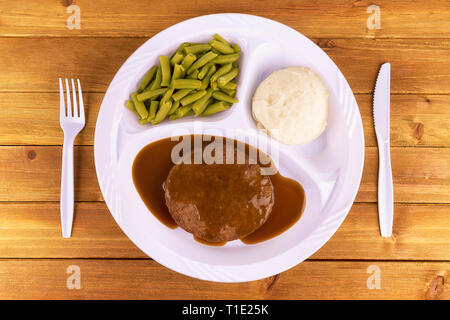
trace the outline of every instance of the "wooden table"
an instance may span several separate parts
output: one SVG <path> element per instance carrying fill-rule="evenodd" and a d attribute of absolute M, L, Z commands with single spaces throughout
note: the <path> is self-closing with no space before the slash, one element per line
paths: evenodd
<path fill-rule="evenodd" d="M 284 1 L 260 0 L 136 1 L 132 4 L 121 1 L 72 1 L 80 7 L 81 29 L 66 28 L 71 0 L 46 2 L 25 0 L 0 1 L 0 298 L 96 299 L 100 298 L 201 299 L 381 299 L 449 299 L 450 231 L 450 2 L 434 0 L 423 1 L 389 0 L 359 1 Z M 132 52 L 154 34 L 180 21 L 200 15 L 232 11 L 253 14 L 277 20 L 303 33 L 324 49 L 340 68 L 354 91 L 363 118 L 366 147 L 365 168 L 356 201 L 344 223 L 330 241 L 305 262 L 279 275 L 251 283 L 221 284 L 192 279 L 169 270 L 148 258 L 123 234 L 108 211 L 98 186 L 94 165 L 93 150 L 94 129 L 100 103 L 108 85 L 119 67 Z M 57 80 L 60 76 L 81 78 L 88 118 L 86 126 L 76 141 L 76 199 L 73 238 L 61 239 L 59 210 L 60 172 L 63 135 L 59 126 L 59 100 Z M 392 64 L 391 138 L 395 196 L 394 232 L 391 238 L 380 238 L 377 216 L 377 148 L 371 114 L 374 83 L 380 64 L 387 61 Z M 374 13 L 367 9 L 372 3 L 380 8 L 381 29 L 368 29 L 367 20 Z M 78 265 L 80 273 L 80 289 L 66 285 L 75 269 L 69 267 Z"/>

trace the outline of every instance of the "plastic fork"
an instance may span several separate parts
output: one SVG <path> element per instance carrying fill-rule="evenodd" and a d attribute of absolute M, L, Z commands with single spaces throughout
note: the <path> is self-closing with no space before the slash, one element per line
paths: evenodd
<path fill-rule="evenodd" d="M 78 91 L 78 104 L 77 101 L 74 79 L 71 79 L 73 104 L 71 100 L 69 82 L 67 78 L 65 79 L 66 95 L 66 104 L 64 97 L 63 81 L 59 77 L 60 97 L 60 125 L 64 133 L 64 140 L 62 162 L 61 187 L 60 208 L 62 235 L 65 239 L 71 236 L 74 208 L 74 166 L 73 147 L 74 141 L 79 132 L 85 127 L 85 115 L 81 87 L 79 79 L 77 79 Z"/>

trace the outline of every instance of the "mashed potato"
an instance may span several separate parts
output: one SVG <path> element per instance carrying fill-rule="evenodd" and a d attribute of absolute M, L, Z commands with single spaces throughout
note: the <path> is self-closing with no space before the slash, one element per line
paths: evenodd
<path fill-rule="evenodd" d="M 266 130 L 274 139 L 286 144 L 296 145 L 305 144 L 317 138 L 324 130 L 327 124 L 328 110 L 328 99 L 329 95 L 327 89 L 319 76 L 313 71 L 305 67 L 291 67 L 275 71 L 259 85 L 253 97 L 252 106 L 252 114 L 259 128 Z"/>

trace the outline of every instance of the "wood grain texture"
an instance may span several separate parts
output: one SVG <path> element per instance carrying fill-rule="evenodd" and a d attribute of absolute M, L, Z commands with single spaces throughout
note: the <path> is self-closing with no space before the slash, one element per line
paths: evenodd
<path fill-rule="evenodd" d="M 59 95 L 54 93 L 0 93 L 0 145 L 61 145 L 63 141 L 63 135 L 59 125 Z M 417 146 L 450 147 L 450 132 L 447 127 L 450 122 L 450 95 L 403 95 L 391 96 L 391 146 Z M 84 92 L 84 98 L 87 122 L 85 127 L 76 139 L 75 144 L 82 145 L 94 145 L 94 134 L 98 111 L 103 98 L 103 93 L 94 93 Z M 372 95 L 358 94 L 356 96 L 364 127 L 365 145 L 371 147 L 377 146 L 373 124 L 372 111 Z M 242 105 L 243 109 L 248 106 Z"/>
<path fill-rule="evenodd" d="M 0 71 L 0 92 L 55 92 L 59 91 L 57 81 L 58 77 L 80 77 L 84 92 L 105 92 L 114 75 L 127 58 L 147 39 L 144 38 L 0 38 Z M 321 39 L 316 41 L 335 62 L 341 70 L 355 93 L 372 93 L 380 65 L 389 60 L 392 67 L 391 93 L 424 93 L 445 94 L 450 93 L 450 63 L 441 63 L 448 58 L 450 40 L 430 40 L 413 39 L 409 40 L 343 39 Z"/>
<path fill-rule="evenodd" d="M 59 94 L 55 93 L 0 93 L 0 145 L 62 145 L 64 136 L 59 123 Z M 75 145 L 93 145 L 95 128 L 98 113 L 104 94 L 83 92 L 83 96 L 86 118 L 86 124 L 75 140 Z"/>
<path fill-rule="evenodd" d="M 80 79 L 83 92 L 96 91 L 105 92 L 114 75 L 125 61 L 146 39 L 142 38 L 90 38 L 82 39 L 60 38 L 0 38 L 0 56 L 4 57 L 0 61 L 0 67 L 2 71 L 0 75 L 0 85 L 1 91 L 23 92 L 29 91 L 40 92 L 46 91 L 59 92 L 58 77 L 68 78 L 75 77 Z"/>
<path fill-rule="evenodd" d="M 392 167 L 394 188 L 394 202 L 427 203 L 450 203 L 450 169 L 450 148 L 391 148 Z M 365 162 L 361 184 L 356 199 L 357 202 L 373 202 L 377 201 L 378 161 L 378 148 L 365 148 Z"/>
<path fill-rule="evenodd" d="M 178 274 L 150 260 L 52 260 L 0 260 L 0 299 L 218 299 L 401 299 L 450 299 L 447 279 L 450 266 L 450 262 L 386 262 L 376 261 L 354 262 L 323 262 L 319 261 L 305 262 L 279 275 L 265 279 L 248 283 L 216 283 L 198 280 Z M 66 271 L 70 265 L 80 266 L 81 288 L 77 290 L 67 290 L 66 283 L 69 276 Z M 366 271 L 372 264 L 380 269 L 380 289 L 368 289 L 367 282 L 371 274 Z"/>
<path fill-rule="evenodd" d="M 1 203 L 0 208 L 0 258 L 148 258 L 122 232 L 116 224 L 104 203 L 77 203 L 75 207 L 75 215 L 72 238 L 64 240 L 61 235 L 59 203 Z M 407 205 L 399 204 L 395 206 L 394 235 L 390 238 L 382 238 L 379 234 L 377 206 L 373 204 L 355 204 L 350 211 L 347 218 L 335 234 L 311 259 L 335 260 L 339 259 L 372 260 L 450 260 L 450 222 L 448 218 L 448 207 L 444 205 Z"/>
<path fill-rule="evenodd" d="M 67 1 L 54 1 L 44 6 L 37 0 L 32 1 L 20 0 L 13 1 L 1 0 L 0 5 L 2 12 L 2 22 L 0 26 L 0 36 L 61 36 L 65 37 L 84 36 L 150 36 L 178 22 L 201 15 L 229 12 L 253 14 L 280 21 L 310 37 L 335 37 L 420 38 L 449 38 L 449 31 L 446 24 L 450 19 L 450 4 L 446 1 L 432 0 L 416 2 L 404 0 L 399 1 L 377 0 L 375 4 L 380 7 L 381 19 L 381 29 L 368 30 L 366 22 L 371 13 L 367 13 L 367 8 L 375 3 L 371 1 L 362 1 L 334 0 L 331 6 L 329 1 L 304 0 L 300 1 L 285 0 L 277 1 L 265 0 L 237 1 L 231 0 L 167 1 L 163 2 L 139 0 L 133 1 L 133 5 L 125 8 L 122 1 L 101 0 L 97 1 L 81 0 L 71 1 L 81 8 L 81 29 L 70 30 L 66 28 L 66 21 L 70 14 L 66 13 Z"/>
<path fill-rule="evenodd" d="M 61 0 L 43 3 L 37 0 L 0 1 L 0 299 L 449 299 L 450 241 L 449 205 L 450 201 L 450 46 L 450 2 L 441 0 L 413 1 L 319 0 L 260 0 L 238 1 L 230 0 L 158 1 L 135 0 L 132 5 L 116 0 Z M 201 15 L 231 11 L 258 15 L 279 21 L 301 32 L 321 47 L 340 68 L 355 93 L 363 121 L 366 147 L 364 172 L 356 201 L 343 224 L 331 239 L 307 261 L 279 275 L 249 283 L 229 284 L 206 282 L 180 275 L 151 260 L 124 235 L 108 211 L 99 189 L 94 167 L 93 144 L 95 123 L 103 96 L 114 75 L 127 58 L 150 37 L 176 23 Z M 75 151 L 75 196 L 76 200 L 73 238 L 63 239 L 60 235 L 59 201 L 62 133 L 58 121 L 58 77 L 79 77 L 82 83 L 87 114 L 86 126 L 77 139 Z M 376 203 L 378 158 L 372 118 L 372 93 L 379 66 L 388 60 L 392 65 L 391 98 L 391 137 L 395 200 L 393 237 L 380 238 Z M 81 30 L 68 30 L 66 7 L 73 3 L 81 8 Z M 66 284 L 69 265 L 81 266 L 82 290 L 68 290 Z M 370 14 L 366 10 L 373 3 L 381 9 L 381 29 L 369 30 L 365 25 Z M 381 289 L 367 289 L 368 266 L 378 266 L 381 272 Z"/>
<path fill-rule="evenodd" d="M 450 95 L 391 95 L 390 124 L 391 146 L 396 147 L 428 146 L 439 147 L 446 147 L 450 146 L 450 130 L 448 129 L 450 122 Z M 366 146 L 377 146 L 373 122 L 372 110 L 373 112 L 372 103 L 373 95 L 355 95 L 357 100 L 361 115 L 364 129 L 365 142 Z"/>
<path fill-rule="evenodd" d="M 436 205 L 398 204 L 394 205 L 394 220 L 392 237 L 384 238 L 380 236 L 378 217 L 378 208 L 376 204 L 361 204 L 355 203 L 344 222 L 332 238 L 315 254 L 310 258 L 315 259 L 362 259 L 385 260 L 450 260 L 450 221 L 448 216 L 449 210 L 448 205 Z"/>
<path fill-rule="evenodd" d="M 379 68 L 384 62 L 391 62 L 391 93 L 450 93 L 450 64 L 441 62 L 447 60 L 450 46 L 450 40 L 438 40 L 434 41 L 389 39 L 383 40 L 374 39 L 370 40 L 361 39 L 319 40 L 318 43 L 333 60 L 344 74 L 354 92 L 372 92 L 374 87 Z"/>
<path fill-rule="evenodd" d="M 16 257 L 25 258 L 143 258 L 147 257 L 124 235 L 109 212 L 105 203 L 99 202 L 95 203 L 76 203 L 75 206 L 72 238 L 61 238 L 60 208 L 58 203 L 0 203 L 0 258 L 12 258 Z"/>
<path fill-rule="evenodd" d="M 20 147 L 0 147 L 0 201 L 59 201 L 60 197 L 60 190 L 62 147 L 18 146 Z M 74 149 L 75 195 L 75 199 L 82 201 L 94 201 L 103 200 L 101 194 L 98 184 L 95 171 L 93 151 L 93 147 L 77 147 Z"/>
<path fill-rule="evenodd" d="M 59 201 L 60 191 L 60 171 L 62 146 L 1 146 L 0 151 L 0 201 Z M 394 185 L 394 201 L 399 202 L 424 203 L 450 203 L 450 171 L 445 168 L 450 168 L 450 148 L 391 148 Z M 94 164 L 93 146 L 81 146 L 75 148 L 75 170 L 76 174 L 75 187 L 75 198 L 79 201 L 99 201 L 103 200 L 97 181 Z M 373 147 L 367 147 L 365 151 L 365 165 L 361 185 L 356 200 L 360 202 L 376 202 L 377 196 L 378 149 Z"/>

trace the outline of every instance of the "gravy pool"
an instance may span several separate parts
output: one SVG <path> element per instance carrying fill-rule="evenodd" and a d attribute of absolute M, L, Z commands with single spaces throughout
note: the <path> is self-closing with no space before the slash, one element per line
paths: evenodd
<path fill-rule="evenodd" d="M 166 180 L 170 170 L 174 165 L 171 158 L 171 154 L 173 147 L 179 143 L 179 141 L 172 141 L 170 137 L 150 143 L 139 152 L 134 161 L 132 171 L 133 182 L 140 196 L 151 213 L 162 223 L 168 227 L 174 229 L 178 227 L 171 215 L 165 203 L 165 192 L 162 186 Z M 279 172 L 269 176 L 274 188 L 274 203 L 271 214 L 267 220 L 262 226 L 252 233 L 240 239 L 243 243 L 250 244 L 255 244 L 276 237 L 288 229 L 299 220 L 303 212 L 305 205 L 305 194 L 303 188 L 297 181 L 284 177 Z M 227 242 L 213 243 L 194 237 L 195 240 L 204 244 L 218 246 L 223 245 Z M 252 147 L 246 144 L 246 153 Z M 223 138 L 224 142 L 231 139 Z M 190 138 L 191 140 L 195 137 L 191 134 Z M 234 141 L 232 145 L 236 145 Z"/>

